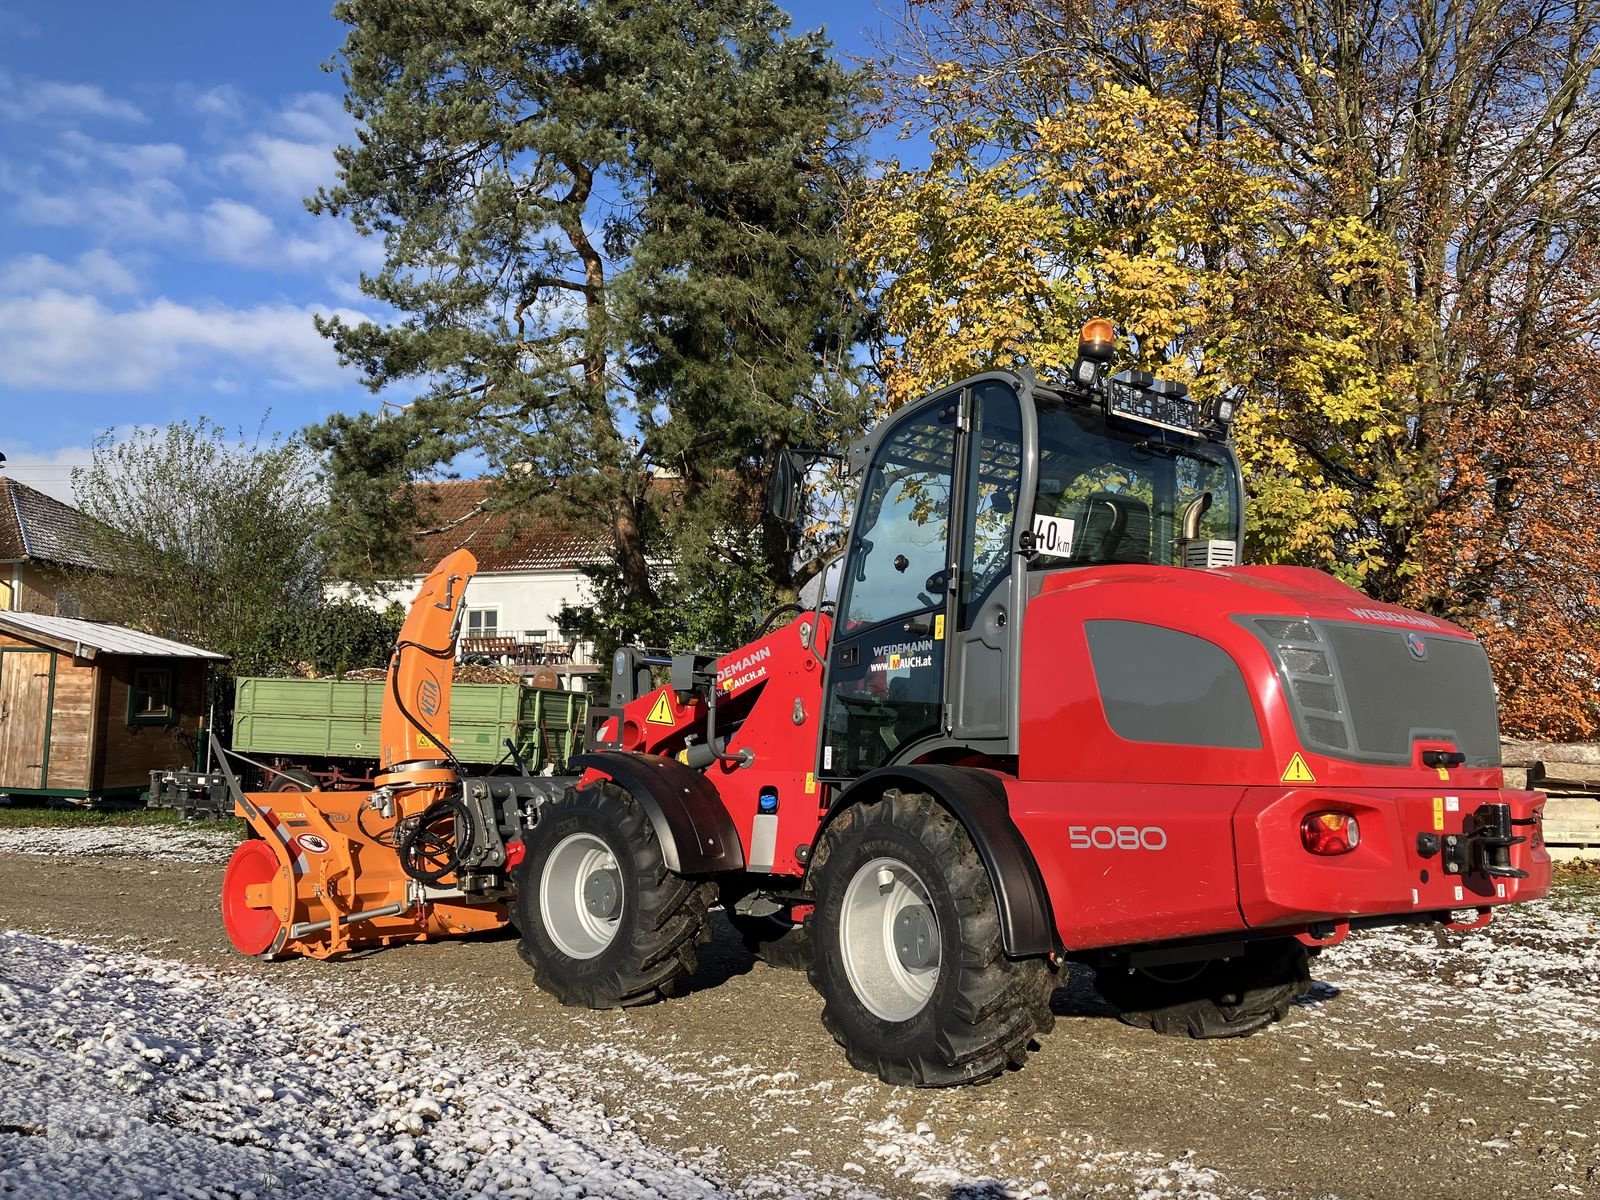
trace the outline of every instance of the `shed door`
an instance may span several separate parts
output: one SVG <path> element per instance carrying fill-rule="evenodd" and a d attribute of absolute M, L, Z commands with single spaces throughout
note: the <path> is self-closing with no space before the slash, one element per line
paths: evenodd
<path fill-rule="evenodd" d="M 49 690 L 52 654 L 47 651 L 8 651 L 0 656 L 0 788 L 36 789 L 44 787 L 49 713 Z"/>

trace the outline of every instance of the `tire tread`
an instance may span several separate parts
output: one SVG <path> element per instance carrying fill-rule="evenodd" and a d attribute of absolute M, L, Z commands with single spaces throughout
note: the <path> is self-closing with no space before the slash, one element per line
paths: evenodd
<path fill-rule="evenodd" d="M 1036 1040 L 1054 1026 L 1049 1000 L 1056 983 L 1055 972 L 1043 959 L 1010 959 L 1004 955 L 993 887 L 973 844 L 958 820 L 929 795 L 890 789 L 879 798 L 850 807 L 826 829 L 811 862 L 820 898 L 828 886 L 828 862 L 859 838 L 870 837 L 879 826 L 891 826 L 914 837 L 939 867 L 959 920 L 959 953 L 944 962 L 958 973 L 939 1024 L 928 1044 L 895 1052 L 867 1044 L 840 1013 L 843 1006 L 858 1004 L 846 983 L 837 988 L 823 950 L 815 913 L 806 921 L 815 953 L 807 969 L 811 985 L 824 997 L 823 1025 L 843 1048 L 852 1065 L 891 1084 L 938 1087 L 985 1082 L 1021 1065 Z"/>
<path fill-rule="evenodd" d="M 708 912 L 715 898 L 715 883 L 684 878 L 668 870 L 654 828 L 636 799 L 613 783 L 572 790 L 541 814 L 541 821 L 555 820 L 564 812 L 577 810 L 609 823 L 633 852 L 618 864 L 631 863 L 638 913 L 625 954 L 616 957 L 611 966 L 602 970 L 560 969 L 530 942 L 530 931 L 537 926 L 535 856 L 530 854 L 519 871 L 517 900 L 520 956 L 532 968 L 536 984 L 564 1005 L 601 1009 L 636 1007 L 669 998 L 698 965 L 697 949 L 708 931 Z"/>

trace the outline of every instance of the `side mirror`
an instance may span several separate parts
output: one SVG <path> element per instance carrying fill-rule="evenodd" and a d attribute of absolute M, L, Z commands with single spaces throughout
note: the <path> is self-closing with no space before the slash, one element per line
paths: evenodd
<path fill-rule="evenodd" d="M 780 451 L 773 462 L 767 490 L 767 510 L 774 518 L 785 524 L 793 524 L 799 516 L 802 508 L 805 461 L 793 451 Z"/>

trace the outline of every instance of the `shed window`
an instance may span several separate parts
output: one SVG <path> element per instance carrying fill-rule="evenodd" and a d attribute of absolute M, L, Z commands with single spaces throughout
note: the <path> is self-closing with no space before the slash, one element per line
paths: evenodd
<path fill-rule="evenodd" d="M 177 720 L 172 701 L 172 674 L 169 668 L 135 668 L 129 701 L 129 724 L 173 724 Z"/>

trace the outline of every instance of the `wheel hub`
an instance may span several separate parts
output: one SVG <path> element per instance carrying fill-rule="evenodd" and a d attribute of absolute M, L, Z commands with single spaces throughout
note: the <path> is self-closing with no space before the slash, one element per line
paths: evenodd
<path fill-rule="evenodd" d="M 619 915 L 621 906 L 621 883 L 619 875 L 613 870 L 604 869 L 590 873 L 583 886 L 584 904 L 590 914 L 602 920 L 613 920 Z"/>
<path fill-rule="evenodd" d="M 625 904 L 625 893 L 619 865 L 608 844 L 593 833 L 579 832 L 566 836 L 551 849 L 539 872 L 539 912 L 546 934 L 560 952 L 573 959 L 590 960 L 605 951 L 616 938 Z"/>
<path fill-rule="evenodd" d="M 924 970 L 937 964 L 939 959 L 937 927 L 932 911 L 925 905 L 914 905 L 901 909 L 894 919 L 894 946 L 902 966 L 909 970 Z"/>
<path fill-rule="evenodd" d="M 942 953 L 940 928 L 929 890 L 915 870 L 899 859 L 886 856 L 874 859 L 860 866 L 845 887 L 838 934 L 842 964 L 856 998 L 875 1016 L 890 1023 L 911 1020 L 929 1004 L 939 977 Z"/>

